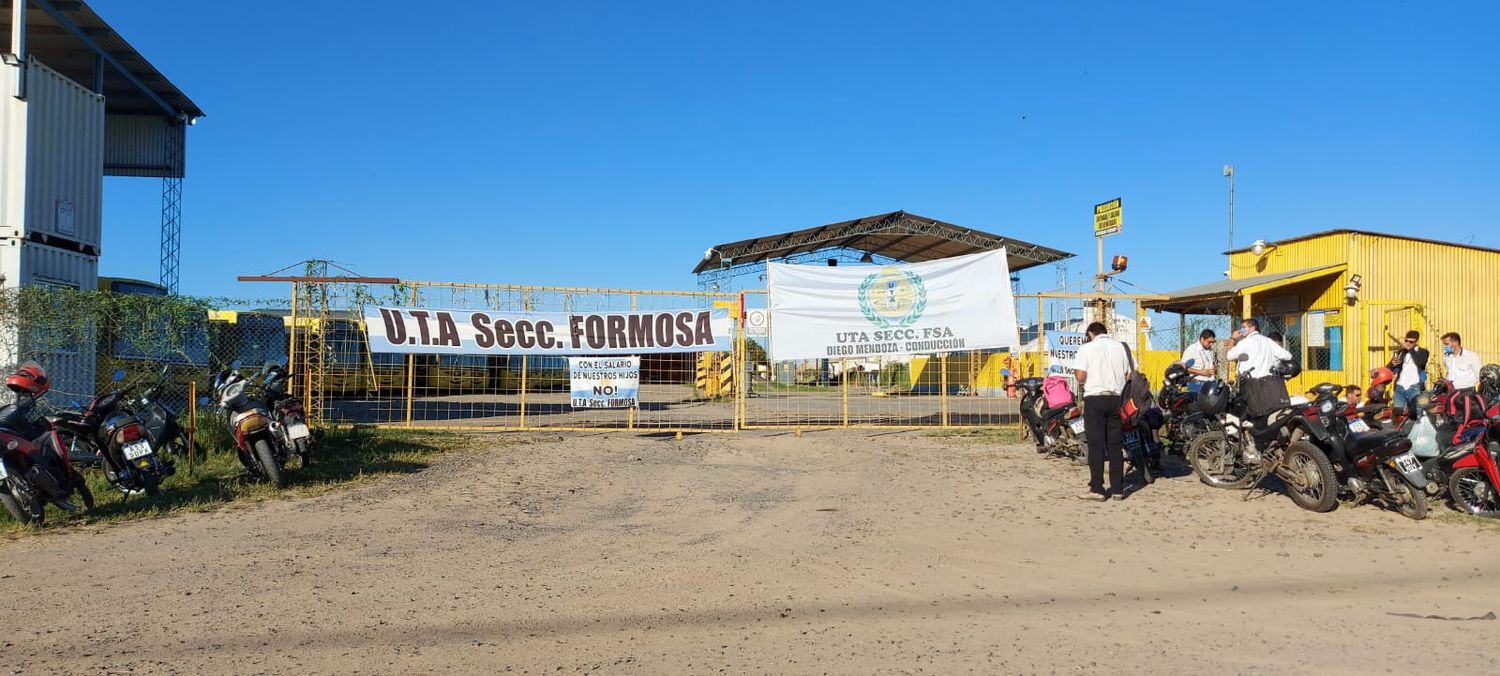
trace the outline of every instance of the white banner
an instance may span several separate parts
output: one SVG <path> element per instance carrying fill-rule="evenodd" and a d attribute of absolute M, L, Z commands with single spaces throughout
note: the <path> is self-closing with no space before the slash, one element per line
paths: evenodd
<path fill-rule="evenodd" d="M 569 357 L 569 364 L 571 387 L 571 406 L 576 409 L 613 408 L 635 408 L 638 404 L 639 375 L 640 357 L 625 357 L 587 358 Z"/>
<path fill-rule="evenodd" d="M 731 351 L 732 323 L 728 309 L 700 310 L 674 310 L 634 313 L 590 312 L 562 313 L 515 313 L 411 308 L 367 307 L 364 315 L 371 353 L 491 355 L 632 355 L 653 353 Z"/>
<path fill-rule="evenodd" d="M 927 262 L 882 266 L 824 266 L 769 263 L 767 275 L 770 313 L 776 320 L 770 323 L 771 355 L 774 360 L 817 359 L 1009 348 L 1019 345 L 1006 251 L 1000 250 Z"/>

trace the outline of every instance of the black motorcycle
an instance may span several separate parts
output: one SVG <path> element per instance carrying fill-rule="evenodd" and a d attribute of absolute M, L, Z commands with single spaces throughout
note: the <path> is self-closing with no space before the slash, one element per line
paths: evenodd
<path fill-rule="evenodd" d="M 99 462 L 103 467 L 107 480 L 124 494 L 142 492 L 151 497 L 160 496 L 160 484 L 175 472 L 174 463 L 158 454 L 144 427 L 123 405 L 130 387 L 101 393 L 80 409 L 59 411 L 55 418 L 59 439 L 72 462 Z M 112 375 L 115 382 L 123 381 L 124 371 L 117 371 Z"/>
<path fill-rule="evenodd" d="M 1335 471 L 1327 455 L 1315 444 L 1306 438 L 1321 423 L 1306 414 L 1314 405 L 1305 398 L 1296 397 L 1283 409 L 1265 419 L 1252 420 L 1248 414 L 1248 404 L 1243 392 L 1220 381 L 1205 385 L 1194 407 L 1217 417 L 1220 428 L 1200 434 L 1188 447 L 1188 460 L 1203 483 L 1219 488 L 1244 489 L 1254 487 L 1267 477 L 1276 476 L 1286 488 L 1288 496 L 1300 507 L 1315 512 L 1331 511 L 1337 504 L 1337 485 Z M 1286 378 L 1295 377 L 1296 370 L 1274 374 Z"/>
<path fill-rule="evenodd" d="M 1349 419 L 1347 404 L 1339 398 L 1343 386 L 1323 382 L 1309 392 L 1314 398 L 1311 407 L 1304 412 L 1309 420 L 1316 420 L 1318 424 L 1306 426 L 1308 437 L 1324 451 L 1331 461 L 1346 495 L 1359 502 L 1378 499 L 1395 507 L 1402 515 L 1418 520 L 1426 517 L 1428 509 L 1425 493 L 1430 481 L 1422 461 L 1411 453 L 1412 441 L 1399 431 L 1373 431 L 1363 419 Z"/>
<path fill-rule="evenodd" d="M 1175 364 L 1167 368 L 1164 378 L 1164 383 L 1157 395 L 1157 403 L 1166 418 L 1159 437 L 1167 453 L 1186 456 L 1189 444 L 1202 433 L 1215 429 L 1218 425 L 1214 417 L 1198 409 L 1195 405 L 1197 393 L 1186 388 L 1192 375 L 1181 364 Z"/>
<path fill-rule="evenodd" d="M 1016 385 L 1023 392 L 1020 404 L 1020 414 L 1039 453 L 1070 457 L 1085 462 L 1084 433 L 1084 420 L 1076 402 L 1057 407 L 1048 407 L 1042 388 L 1044 379 L 1032 377 L 1019 380 Z"/>
<path fill-rule="evenodd" d="M 167 379 L 170 367 L 163 367 L 156 383 L 142 390 L 139 395 L 124 404 L 141 423 L 153 447 L 159 455 L 168 460 L 184 457 L 186 453 L 186 437 L 178 422 L 178 413 L 165 403 Z"/>

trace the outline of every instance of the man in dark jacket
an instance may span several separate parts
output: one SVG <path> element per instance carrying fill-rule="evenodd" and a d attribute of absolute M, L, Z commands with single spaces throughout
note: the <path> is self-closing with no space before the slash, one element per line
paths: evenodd
<path fill-rule="evenodd" d="M 1405 409 L 1426 386 L 1429 351 L 1417 345 L 1420 336 L 1419 332 L 1413 330 L 1406 333 L 1400 348 L 1395 351 L 1389 366 L 1396 377 L 1393 388 L 1392 409 Z"/>

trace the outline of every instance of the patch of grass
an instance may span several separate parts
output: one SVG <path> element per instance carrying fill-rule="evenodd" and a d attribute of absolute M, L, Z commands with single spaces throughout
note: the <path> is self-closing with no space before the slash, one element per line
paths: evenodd
<path fill-rule="evenodd" d="M 1482 529 L 1500 531 L 1500 519 L 1476 516 L 1452 510 L 1443 510 L 1435 513 L 1428 517 L 1440 522 L 1470 526 Z M 1441 505 L 1433 505 L 1434 509 Z"/>
<path fill-rule="evenodd" d="M 164 482 L 162 496 L 154 500 L 138 494 L 123 500 L 120 491 L 111 487 L 98 467 L 83 470 L 96 501 L 94 510 L 83 511 L 75 493 L 73 501 L 80 506 L 80 513 L 72 516 L 54 506 L 48 506 L 44 528 L 60 525 L 95 525 L 149 518 L 180 511 L 200 511 L 267 500 L 312 496 L 398 474 L 414 473 L 428 467 L 435 456 L 472 447 L 472 437 L 452 432 L 412 430 L 329 430 L 313 447 L 310 466 L 298 467 L 296 458 L 289 460 L 288 487 L 279 491 L 267 483 L 248 474 L 232 450 L 200 451 L 195 469 L 189 474 L 186 458 L 177 459 L 177 473 Z M 0 508 L 0 534 L 13 534 L 27 529 Z M 486 437 L 486 444 L 502 443 L 515 441 L 509 437 Z"/>
<path fill-rule="evenodd" d="M 973 428 L 952 428 L 939 430 L 928 433 L 927 436 L 955 443 L 1017 443 L 1022 441 L 1020 425 L 1013 426 Z"/>

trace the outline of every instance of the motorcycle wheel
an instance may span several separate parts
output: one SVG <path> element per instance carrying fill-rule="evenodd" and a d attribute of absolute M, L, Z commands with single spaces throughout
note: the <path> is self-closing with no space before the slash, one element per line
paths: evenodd
<path fill-rule="evenodd" d="M 90 510 L 94 509 L 95 503 L 94 497 L 83 476 L 76 470 L 72 470 L 72 480 L 86 509 Z"/>
<path fill-rule="evenodd" d="M 1428 506 L 1425 493 L 1410 486 L 1405 480 L 1382 467 L 1381 469 L 1382 479 L 1386 484 L 1389 494 L 1390 500 L 1395 503 L 1398 513 L 1414 520 L 1420 520 L 1425 519 L 1428 513 Z"/>
<path fill-rule="evenodd" d="M 1244 464 L 1237 446 L 1241 442 L 1222 432 L 1207 432 L 1193 439 L 1188 445 L 1187 456 L 1194 472 L 1202 482 L 1213 487 L 1228 489 L 1242 489 L 1248 487 L 1255 479 L 1249 467 Z"/>
<path fill-rule="evenodd" d="M 1288 496 L 1300 507 L 1315 512 L 1330 512 L 1337 504 L 1337 485 L 1334 470 L 1328 458 L 1315 446 L 1307 441 L 1294 443 L 1286 449 L 1277 475 L 1285 484 Z"/>
<path fill-rule="evenodd" d="M 28 511 L 22 507 L 20 502 L 14 496 L 7 492 L 0 492 L 0 502 L 11 516 L 19 523 L 26 525 L 33 525 L 40 526 L 42 523 L 42 516 L 34 516 Z"/>
<path fill-rule="evenodd" d="M 1457 507 L 1467 514 L 1486 517 L 1500 517 L 1500 488 L 1492 484 L 1484 471 L 1477 467 L 1465 467 L 1454 472 L 1450 477 L 1449 484 L 1450 495 Z"/>
<path fill-rule="evenodd" d="M 270 442 L 264 439 L 254 442 L 253 448 L 262 473 L 278 489 L 285 488 L 286 482 L 281 466 L 277 461 Z"/>
<path fill-rule="evenodd" d="M 148 498 L 154 499 L 159 497 L 163 494 L 160 488 L 159 479 L 154 474 L 144 473 L 141 476 L 142 488 Z"/>

